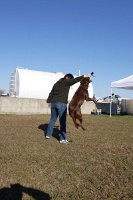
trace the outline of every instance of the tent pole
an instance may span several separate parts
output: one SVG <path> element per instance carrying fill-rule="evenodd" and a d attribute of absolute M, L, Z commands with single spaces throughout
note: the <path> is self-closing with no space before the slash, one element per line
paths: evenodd
<path fill-rule="evenodd" d="M 110 106 L 110 119 L 111 117 L 111 113 L 112 101 L 112 87 L 111 89 L 111 93 Z"/>

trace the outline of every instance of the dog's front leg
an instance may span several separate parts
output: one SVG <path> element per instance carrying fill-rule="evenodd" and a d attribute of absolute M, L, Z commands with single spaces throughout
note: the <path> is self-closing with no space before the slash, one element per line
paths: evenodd
<path fill-rule="evenodd" d="M 85 101 L 93 101 L 96 105 L 97 103 L 97 101 L 95 99 L 88 97 L 89 98 Z"/>

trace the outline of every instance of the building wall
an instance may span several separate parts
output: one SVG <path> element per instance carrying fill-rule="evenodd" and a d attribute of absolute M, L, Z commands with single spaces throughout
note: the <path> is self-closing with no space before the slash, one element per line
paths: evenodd
<path fill-rule="evenodd" d="M 47 99 L 48 96 L 55 82 L 61 78 L 63 78 L 65 74 L 64 74 L 60 72 L 53 73 L 37 71 L 25 69 L 22 69 L 16 68 L 12 74 L 11 73 L 10 92 L 10 96 L 13 97 L 28 98 L 43 99 Z M 68 99 L 69 100 L 70 100 L 79 86 L 80 83 L 77 83 L 70 87 L 70 89 Z M 93 95 L 93 89 L 92 82 L 91 84 L 90 82 L 88 92 L 89 90 L 89 95 L 92 99 Z"/>

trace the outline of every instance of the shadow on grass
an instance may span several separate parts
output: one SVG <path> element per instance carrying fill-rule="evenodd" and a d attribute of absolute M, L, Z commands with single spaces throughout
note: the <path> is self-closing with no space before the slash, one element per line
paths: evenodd
<path fill-rule="evenodd" d="M 60 131 L 58 127 L 59 126 L 54 126 L 53 132 L 52 136 L 59 141 L 60 137 L 59 138 Z M 46 132 L 47 130 L 48 124 L 42 124 L 38 126 L 38 129 L 40 129 L 44 131 L 44 136 L 46 136 Z"/>
<path fill-rule="evenodd" d="M 0 189 L 0 200 L 22 200 L 23 194 L 24 193 L 25 193 L 31 197 L 32 197 L 36 200 L 51 200 L 51 197 L 46 193 L 42 191 L 35 189 L 26 187 L 19 184 L 11 184 L 10 187 L 5 187 Z"/>

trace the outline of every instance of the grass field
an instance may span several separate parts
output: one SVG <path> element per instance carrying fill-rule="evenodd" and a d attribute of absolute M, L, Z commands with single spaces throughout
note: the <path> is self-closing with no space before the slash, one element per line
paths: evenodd
<path fill-rule="evenodd" d="M 50 115 L 0 115 L 0 200 L 51 200 L 107 200 L 133 200 L 133 116 L 112 116 L 110 119 L 109 115 L 83 115 L 83 123 L 86 128 L 86 131 L 78 130 L 75 128 L 71 118 L 67 116 L 67 137 L 70 142 L 67 144 L 60 144 L 58 140 L 59 138 L 59 121 L 56 122 L 52 139 L 45 139 L 45 132 L 49 121 Z"/>

